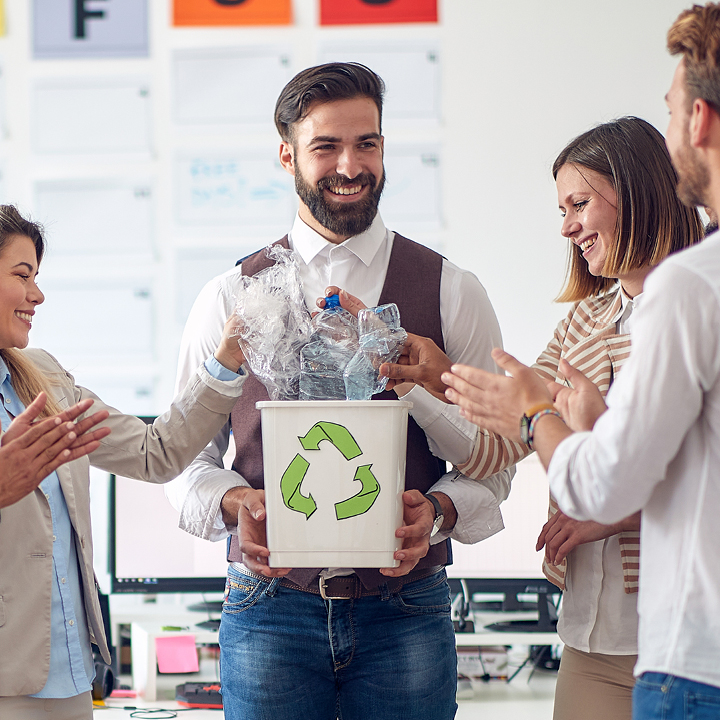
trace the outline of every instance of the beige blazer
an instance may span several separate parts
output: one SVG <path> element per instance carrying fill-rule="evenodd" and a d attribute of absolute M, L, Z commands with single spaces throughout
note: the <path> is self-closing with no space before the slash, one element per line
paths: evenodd
<path fill-rule="evenodd" d="M 90 391 L 76 386 L 72 377 L 48 354 L 40 350 L 27 350 L 27 354 L 46 375 L 52 384 L 58 402 L 63 409 L 89 396 L 96 400 L 90 412 L 105 409 L 111 414 L 104 424 L 112 428 L 112 432 L 92 455 L 61 466 L 57 471 L 73 527 L 90 636 L 108 662 L 109 657 L 98 600 L 93 565 L 89 495 L 89 464 L 113 473 L 156 483 L 166 482 L 176 476 L 191 462 L 227 421 L 230 412 L 240 394 L 244 378 L 225 383 L 215 379 L 201 366 L 166 413 L 149 426 L 134 416 L 126 415 L 106 405 Z M 0 697 L 38 693 L 45 685 L 49 669 L 52 565 L 52 526 L 49 505 L 42 491 L 38 489 L 20 501 L 0 510 Z"/>

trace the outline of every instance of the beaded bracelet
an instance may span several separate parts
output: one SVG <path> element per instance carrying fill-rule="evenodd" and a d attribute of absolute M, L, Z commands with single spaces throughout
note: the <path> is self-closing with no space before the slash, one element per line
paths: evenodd
<path fill-rule="evenodd" d="M 545 408 L 533 414 L 528 427 L 528 444 L 532 450 L 534 447 L 534 443 L 533 443 L 535 426 L 540 417 L 547 415 L 554 415 L 561 419 L 563 418 L 560 413 L 554 408 Z"/>

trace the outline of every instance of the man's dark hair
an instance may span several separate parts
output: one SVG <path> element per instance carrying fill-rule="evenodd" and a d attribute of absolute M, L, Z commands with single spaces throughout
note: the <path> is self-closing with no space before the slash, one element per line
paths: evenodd
<path fill-rule="evenodd" d="M 296 75 L 285 87 L 277 100 L 274 117 L 276 126 L 281 137 L 286 142 L 293 142 L 293 125 L 304 118 L 314 103 L 322 103 L 359 97 L 366 97 L 374 101 L 378 109 L 380 126 L 382 122 L 382 108 L 385 85 L 380 77 L 364 65 L 353 62 L 333 62 L 305 69 Z"/>

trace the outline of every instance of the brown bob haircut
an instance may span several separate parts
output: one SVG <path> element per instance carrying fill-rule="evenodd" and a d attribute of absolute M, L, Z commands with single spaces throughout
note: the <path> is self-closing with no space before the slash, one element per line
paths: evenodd
<path fill-rule="evenodd" d="M 696 5 L 682 12 L 668 31 L 667 42 L 668 49 L 672 55 L 682 54 L 685 64 L 687 93 L 690 107 L 695 99 L 699 98 L 711 104 L 714 110 L 720 114 L 720 4 L 709 3 L 704 6 Z"/>
<path fill-rule="evenodd" d="M 677 178 L 662 135 L 649 123 L 636 117 L 623 117 L 597 126 L 573 139 L 558 156 L 553 165 L 554 179 L 562 167 L 567 164 L 589 169 L 607 178 L 615 190 L 617 197 L 616 241 L 608 253 L 601 277 L 591 275 L 579 247 L 573 243 L 570 247 L 565 285 L 556 301 L 573 302 L 605 293 L 617 283 L 616 277 L 630 271 L 656 265 L 670 254 L 698 242 L 703 236 L 703 226 L 697 210 L 683 205 L 676 195 Z"/>
<path fill-rule="evenodd" d="M 293 126 L 305 117 L 313 104 L 365 97 L 371 99 L 378 108 L 380 127 L 382 123 L 382 109 L 385 86 L 383 80 L 371 70 L 362 64 L 353 62 L 335 62 L 308 68 L 297 74 L 283 89 L 277 101 L 274 114 L 275 124 L 283 141 L 293 143 Z"/>

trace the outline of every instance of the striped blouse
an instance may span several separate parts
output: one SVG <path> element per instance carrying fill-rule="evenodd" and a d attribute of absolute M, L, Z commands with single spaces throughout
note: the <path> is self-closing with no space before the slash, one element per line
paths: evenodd
<path fill-rule="evenodd" d="M 566 317 L 556 328 L 553 338 L 532 367 L 542 378 L 563 384 L 567 382 L 558 369 L 560 359 L 564 359 L 588 377 L 598 388 L 604 397 L 615 377 L 630 355 L 630 335 L 617 333 L 617 320 L 622 308 L 622 296 L 618 285 L 615 290 L 601 297 L 591 297 L 574 304 Z M 474 479 L 484 478 L 518 462 L 532 452 L 527 445 L 509 440 L 486 430 L 478 429 L 475 445 L 468 461 L 457 467 L 463 474 Z M 639 560 L 639 532 L 621 532 L 619 539 L 623 565 L 624 587 L 626 593 L 638 592 Z M 567 560 L 556 566 L 543 562 L 543 571 L 549 580 L 564 590 Z M 550 501 L 549 518 L 558 510 L 557 505 L 551 496 Z"/>

